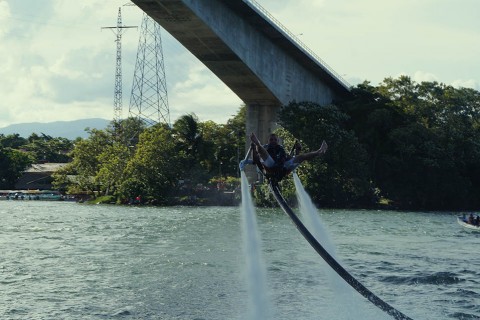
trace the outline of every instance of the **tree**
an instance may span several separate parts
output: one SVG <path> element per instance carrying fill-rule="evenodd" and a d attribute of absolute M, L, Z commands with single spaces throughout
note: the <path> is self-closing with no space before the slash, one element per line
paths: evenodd
<path fill-rule="evenodd" d="M 225 169 L 225 173 L 231 176 L 239 176 L 239 172 L 238 165 L 245 152 L 245 141 L 247 136 L 246 129 L 246 108 L 244 104 L 238 111 L 236 115 L 232 118 L 228 120 L 225 126 L 225 133 L 227 136 L 227 144 L 228 148 Z"/>
<path fill-rule="evenodd" d="M 407 209 L 448 209 L 471 208 L 478 203 L 479 177 L 478 144 L 479 132 L 478 126 L 480 97 L 477 91 L 464 88 L 458 89 L 435 82 L 424 82 L 417 84 L 408 77 L 402 76 L 397 79 L 387 78 L 377 88 L 365 83 L 361 84 L 352 90 L 354 98 L 339 107 L 350 116 L 349 127 L 353 129 L 359 141 L 367 151 L 374 184 L 382 195 L 394 201 L 396 206 Z"/>
<path fill-rule="evenodd" d="M 15 149 L 19 149 L 19 148 L 27 143 L 27 140 L 19 135 L 20 134 L 10 134 L 5 136 L 4 134 L 0 134 L 0 147 L 4 147 L 7 148 L 7 147 Z"/>
<path fill-rule="evenodd" d="M 20 177 L 22 173 L 33 161 L 32 157 L 27 153 L 17 150 L 10 148 L 5 148 L 0 145 L 0 189 L 13 189 L 16 181 Z"/>
<path fill-rule="evenodd" d="M 22 146 L 23 149 L 29 152 L 34 156 L 35 162 L 45 161 L 57 163 L 62 163 L 72 161 L 68 154 L 73 148 L 73 142 L 65 138 L 58 137 L 56 138 L 43 134 L 40 136 L 34 133 L 28 137 L 28 143 Z"/>
<path fill-rule="evenodd" d="M 63 185 L 68 182 L 68 189 L 72 192 L 82 191 L 86 190 L 93 194 L 100 189 L 98 183 L 95 179 L 101 164 L 98 156 L 104 152 L 107 148 L 113 144 L 113 139 L 111 135 L 105 131 L 101 130 L 93 129 L 89 131 L 89 137 L 86 139 L 76 140 L 72 155 L 73 161 L 55 175 L 54 183 L 58 186 Z M 67 178 L 68 175 L 76 177 L 74 181 L 69 182 Z"/>
<path fill-rule="evenodd" d="M 280 124 L 296 138 L 300 140 L 304 146 L 303 152 L 317 150 L 322 140 L 326 140 L 330 148 L 323 159 L 303 164 L 307 170 L 305 174 L 306 188 L 312 196 L 313 200 L 324 205 L 336 206 L 359 205 L 371 205 L 374 200 L 374 194 L 370 179 L 367 154 L 364 148 L 358 141 L 353 131 L 346 128 L 346 124 L 349 118 L 335 106 L 322 106 L 309 102 L 291 103 L 280 111 Z"/>
<path fill-rule="evenodd" d="M 145 130 L 146 126 L 144 122 L 140 118 L 128 117 L 130 118 L 119 120 L 117 124 L 116 122 L 112 121 L 111 125 L 107 128 L 107 132 L 113 136 L 116 142 L 129 147 L 134 147 L 138 143 L 140 134 Z"/>
<path fill-rule="evenodd" d="M 215 166 L 213 155 L 214 147 L 211 141 L 205 141 L 204 136 L 205 132 L 201 129 L 206 128 L 213 129 L 215 133 L 217 129 L 214 123 L 208 123 L 204 126 L 199 122 L 198 117 L 194 114 L 190 114 L 180 117 L 173 125 L 173 137 L 177 147 L 178 152 L 181 152 L 184 156 L 180 164 L 184 169 L 184 178 L 190 181 L 193 186 L 199 183 L 204 183 L 212 177 L 211 171 Z M 208 134 L 212 135 L 212 131 Z"/>
<path fill-rule="evenodd" d="M 99 165 L 95 180 L 99 185 L 101 190 L 107 195 L 112 194 L 116 195 L 121 186 L 124 182 L 125 178 L 125 171 L 128 161 L 132 158 L 135 148 L 139 141 L 139 137 L 146 127 L 141 119 L 131 117 L 114 123 L 107 129 L 107 134 L 111 135 L 111 143 L 107 144 L 103 150 L 98 156 Z"/>
<path fill-rule="evenodd" d="M 174 122 L 173 127 L 176 136 L 176 140 L 179 146 L 186 151 L 187 155 L 191 156 L 192 162 L 197 160 L 198 153 L 202 143 L 202 136 L 200 131 L 200 127 L 198 117 L 192 113 L 181 117 L 176 121 Z"/>
<path fill-rule="evenodd" d="M 158 124 L 147 129 L 140 135 L 140 139 L 134 154 L 133 158 L 129 161 L 125 170 L 125 179 L 120 187 L 120 193 L 124 199 L 126 199 L 140 195 L 144 198 L 154 199 L 160 203 L 165 204 L 169 202 L 169 198 L 175 195 L 177 189 L 178 181 L 186 169 L 182 166 L 187 156 L 185 151 L 179 151 L 174 139 L 172 130 L 163 125 Z"/>
<path fill-rule="evenodd" d="M 100 186 L 100 190 L 104 192 L 105 195 L 116 194 L 125 178 L 125 170 L 132 153 L 130 149 L 134 146 L 127 146 L 121 143 L 116 142 L 111 145 L 106 146 L 102 153 L 98 157 L 99 165 L 99 169 L 96 175 L 96 181 Z"/>

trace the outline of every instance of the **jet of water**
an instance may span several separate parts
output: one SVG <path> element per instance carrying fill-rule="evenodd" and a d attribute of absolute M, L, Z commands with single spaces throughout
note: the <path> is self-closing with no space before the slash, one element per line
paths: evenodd
<path fill-rule="evenodd" d="M 302 215 L 305 219 L 310 228 L 309 228 L 314 236 L 330 254 L 335 258 L 335 248 L 326 229 L 324 228 L 324 224 L 318 214 L 317 209 L 311 200 L 308 194 L 305 190 L 297 174 L 294 171 L 293 175 L 297 198 L 299 202 L 300 211 Z"/>
<path fill-rule="evenodd" d="M 271 308 L 269 300 L 266 279 L 266 269 L 261 254 L 261 242 L 257 227 L 257 223 L 256 219 L 255 210 L 250 192 L 247 178 L 245 172 L 241 171 L 241 180 L 242 202 L 241 206 L 243 231 L 243 238 L 247 269 L 246 273 L 248 285 L 249 309 L 250 315 L 249 319 L 254 320 L 261 320 L 270 319 Z"/>
<path fill-rule="evenodd" d="M 335 298 L 332 306 L 337 310 L 336 319 L 366 319 L 370 318 L 365 313 L 365 305 L 350 287 L 330 267 L 327 267 L 327 275 L 331 283 L 331 287 Z M 301 214 L 305 219 L 307 225 L 312 234 L 317 240 L 329 253 L 333 257 L 338 261 L 336 257 L 335 247 L 327 230 L 316 208 L 307 192 L 305 190 L 297 174 L 294 171 L 293 177 Z"/>

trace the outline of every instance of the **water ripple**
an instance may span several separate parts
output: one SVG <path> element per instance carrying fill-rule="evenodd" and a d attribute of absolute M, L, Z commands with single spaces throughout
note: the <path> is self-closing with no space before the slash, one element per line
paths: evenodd
<path fill-rule="evenodd" d="M 458 283 L 466 281 L 457 275 L 449 272 L 438 272 L 433 274 L 418 274 L 415 276 L 401 276 L 395 275 L 382 277 L 382 281 L 389 283 L 396 284 L 402 284 L 415 285 L 422 284 L 445 285 L 453 284 Z"/>
<path fill-rule="evenodd" d="M 70 203 L 25 202 L 1 201 L 0 206 L 0 288 L 0 319 L 16 320 L 33 319 L 91 319 L 244 320 L 248 299 L 244 278 L 240 208 L 207 208 L 185 207 L 163 208 L 130 208 L 114 206 L 93 206 Z M 480 257 L 471 254 L 480 246 L 480 237 L 465 232 L 456 224 L 455 215 L 447 213 L 425 213 L 337 210 L 319 210 L 320 215 L 337 249 L 337 257 L 344 267 L 375 293 L 414 319 L 430 320 L 445 319 L 480 319 Z M 353 316 L 334 307 L 341 297 L 335 296 L 327 266 L 309 246 L 281 210 L 259 208 L 257 212 L 258 226 L 262 238 L 268 283 L 276 311 L 275 320 L 310 320 L 314 319 L 357 320 L 385 320 L 390 319 L 362 299 L 359 304 L 360 309 Z"/>

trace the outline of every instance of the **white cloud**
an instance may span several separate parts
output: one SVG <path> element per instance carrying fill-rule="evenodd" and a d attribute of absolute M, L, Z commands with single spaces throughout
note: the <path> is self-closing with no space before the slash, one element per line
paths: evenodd
<path fill-rule="evenodd" d="M 459 78 L 477 78 L 480 73 L 480 65 L 477 61 L 480 54 L 480 20 L 477 15 L 480 10 L 480 1 L 465 1 L 457 2 L 425 0 L 426 1 L 394 0 L 380 2 L 376 0 L 350 1 L 324 1 L 320 9 L 302 5 L 308 0 L 300 1 L 289 0 L 282 6 L 274 4 L 275 0 L 264 0 L 260 2 L 279 20 L 295 34 L 301 34 L 300 39 L 339 74 L 347 74 L 347 79 L 352 83 L 358 82 L 349 79 L 360 79 L 378 83 L 384 79 L 402 73 L 412 76 L 419 70 L 429 74 L 434 74 L 439 82 L 450 83 Z"/>
<path fill-rule="evenodd" d="M 464 79 L 459 79 L 452 82 L 452 86 L 456 87 L 457 88 L 469 88 L 477 90 L 480 90 L 480 83 L 477 81 L 473 79 L 463 80 Z"/>
<path fill-rule="evenodd" d="M 171 108 L 172 118 L 177 118 L 183 114 L 194 113 L 203 121 L 208 120 L 212 120 L 216 122 L 223 123 L 234 115 L 243 102 L 218 79 L 214 78 L 209 70 L 199 64 L 193 64 L 189 70 L 187 79 L 176 83 L 170 91 L 174 93 L 169 100 L 170 104 L 174 109 Z"/>
<path fill-rule="evenodd" d="M 0 0 L 0 39 L 2 39 L 5 34 L 9 31 L 9 25 L 8 21 L 10 16 L 10 8 L 7 1 L 5 0 Z"/>
<path fill-rule="evenodd" d="M 438 79 L 434 74 L 422 71 L 416 71 L 411 78 L 416 82 L 418 83 L 423 82 L 429 82 L 438 81 Z"/>
<path fill-rule="evenodd" d="M 380 2 L 373 0 L 356 1 L 352 0 L 256 0 L 278 20 L 305 43 L 332 68 L 354 85 L 366 80 L 375 85 L 385 78 L 406 74 L 416 81 L 436 81 L 456 86 L 480 89 L 480 65 L 477 60 L 480 55 L 480 20 L 478 16 L 480 1 L 470 0 L 457 2 L 430 0 L 419 1 L 407 0 L 392 0 Z M 69 0 L 32 0 L 12 1 L 0 0 L 0 72 L 2 79 L 0 90 L 0 127 L 19 122 L 69 120 L 95 117 L 112 118 L 116 51 L 115 36 L 110 30 L 101 30 L 101 26 L 116 26 L 118 9 L 122 7 L 123 24 L 140 26 L 142 13 L 137 7 L 124 6 L 125 0 L 100 1 L 96 0 L 73 1 Z M 167 84 L 172 122 L 179 116 L 193 112 L 201 119 L 223 122 L 235 114 L 242 102 L 236 95 L 165 31 L 162 35 Z M 130 29 L 122 37 L 124 116 L 128 114 L 128 104 L 140 30 Z"/>
<path fill-rule="evenodd" d="M 3 58 L 0 62 L 2 78 L 0 109 L 3 115 L 0 121 L 0 126 L 19 122 L 69 120 L 87 117 L 98 117 L 113 118 L 113 90 L 115 63 L 115 37 L 110 31 L 101 33 L 101 25 L 116 24 L 117 12 L 110 1 L 108 4 L 89 1 L 80 3 L 77 8 L 73 8 L 70 1 L 44 1 L 43 13 L 24 11 L 15 12 L 12 16 L 16 23 L 15 33 L 19 37 L 9 36 L 0 47 L 0 54 Z M 138 33 L 130 39 L 125 38 L 126 48 L 123 53 L 136 52 Z M 13 24 L 11 20 L 0 21 L 0 27 Z M 126 62 L 124 69 L 130 65 Z M 0 7 L 3 8 L 3 0 Z"/>
<path fill-rule="evenodd" d="M 457 79 L 445 84 L 447 84 L 451 85 L 456 88 L 469 88 L 473 89 L 478 90 L 480 89 L 480 83 L 474 79 Z M 418 83 L 425 82 L 441 82 L 437 76 L 431 73 L 426 72 L 422 71 L 417 71 L 411 76 L 412 80 L 413 80 Z"/>
<path fill-rule="evenodd" d="M 327 0 L 299 0 L 301 1 L 297 1 L 303 6 L 318 9 L 324 7 L 326 4 Z"/>

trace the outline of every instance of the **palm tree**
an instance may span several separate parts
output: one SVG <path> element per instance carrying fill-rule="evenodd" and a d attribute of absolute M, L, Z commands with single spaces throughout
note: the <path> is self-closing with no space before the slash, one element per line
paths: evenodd
<path fill-rule="evenodd" d="M 199 149 L 203 141 L 202 135 L 199 130 L 199 121 L 197 116 L 193 113 L 182 116 L 173 124 L 173 129 L 178 141 L 183 150 L 191 157 L 193 161 L 197 160 Z"/>

